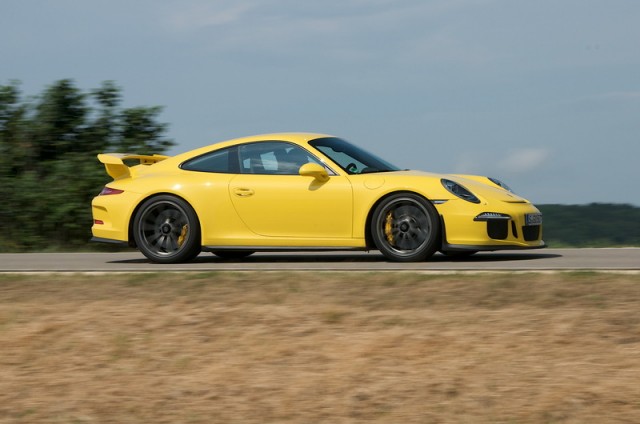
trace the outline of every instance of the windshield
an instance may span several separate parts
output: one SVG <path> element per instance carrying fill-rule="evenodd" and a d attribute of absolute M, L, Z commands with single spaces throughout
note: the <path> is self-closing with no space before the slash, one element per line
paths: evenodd
<path fill-rule="evenodd" d="M 401 169 L 356 146 L 342 139 L 331 137 L 321 138 L 310 141 L 309 144 L 323 153 L 349 174 L 359 174 L 381 172 L 397 171 Z"/>

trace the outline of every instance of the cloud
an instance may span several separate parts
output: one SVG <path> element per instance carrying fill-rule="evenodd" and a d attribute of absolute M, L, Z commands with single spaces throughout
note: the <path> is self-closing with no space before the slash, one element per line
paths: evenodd
<path fill-rule="evenodd" d="M 522 148 L 515 149 L 502 156 L 493 154 L 489 152 L 466 151 L 459 154 L 454 167 L 455 173 L 502 175 L 516 175 L 529 173 L 537 170 L 546 163 L 551 154 L 551 149 L 542 147 Z"/>
<path fill-rule="evenodd" d="M 245 16 L 254 6 L 249 2 L 239 4 L 235 2 L 219 2 L 209 3 L 201 3 L 189 4 L 185 7 L 182 7 L 178 10 L 167 10 L 166 19 L 168 26 L 174 30 L 183 31 L 195 31 L 203 28 L 234 24 L 242 20 Z"/>
<path fill-rule="evenodd" d="M 197 33 L 198 40 L 208 40 L 209 49 L 254 54 L 285 55 L 295 57 L 310 51 L 319 53 L 326 59 L 338 59 L 350 62 L 349 58 L 359 58 L 370 65 L 377 64 L 382 56 L 386 61 L 406 66 L 424 62 L 431 63 L 440 61 L 470 63 L 486 61 L 485 53 L 476 46 L 468 46 L 459 33 L 458 13 L 466 15 L 496 0 L 433 0 L 427 3 L 420 0 L 393 1 L 389 0 L 330 0 L 318 4 L 288 0 L 275 0 L 267 3 L 257 0 L 236 1 L 221 0 L 217 1 L 173 2 L 164 8 L 162 21 L 169 30 L 187 34 Z"/>
<path fill-rule="evenodd" d="M 545 163 L 550 154 L 550 149 L 541 147 L 539 148 L 524 148 L 515 150 L 511 152 L 498 163 L 499 166 L 504 172 L 514 174 L 521 174 L 530 172 L 535 170 Z"/>
<path fill-rule="evenodd" d="M 613 92 L 609 92 L 599 97 L 604 99 L 621 100 L 633 100 L 640 99 L 640 91 L 617 91 Z"/>

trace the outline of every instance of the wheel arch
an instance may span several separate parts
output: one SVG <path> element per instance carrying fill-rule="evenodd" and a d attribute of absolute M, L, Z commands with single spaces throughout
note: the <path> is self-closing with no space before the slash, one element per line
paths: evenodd
<path fill-rule="evenodd" d="M 377 248 L 373 240 L 372 231 L 372 221 L 374 212 L 378 206 L 380 204 L 390 197 L 399 194 L 410 194 L 415 195 L 423 199 L 427 202 L 432 203 L 426 196 L 418 192 L 410 190 L 397 190 L 386 193 L 375 201 L 369 209 L 365 223 L 365 241 L 367 248 L 372 249 L 377 249 Z M 439 242 L 438 251 L 440 247 L 441 249 L 444 232 L 444 221 L 441 215 L 438 212 L 439 226 L 439 230 L 441 233 L 439 236 Z"/>

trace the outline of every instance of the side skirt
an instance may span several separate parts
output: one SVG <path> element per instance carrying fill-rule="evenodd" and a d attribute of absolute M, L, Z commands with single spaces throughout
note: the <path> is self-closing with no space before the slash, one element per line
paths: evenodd
<path fill-rule="evenodd" d="M 106 243 L 111 244 L 120 245 L 124 247 L 128 247 L 129 243 L 125 241 L 96 237 L 92 237 L 89 242 L 93 242 Z"/>
<path fill-rule="evenodd" d="M 311 252 L 316 251 L 320 252 L 325 251 L 368 251 L 372 249 L 364 247 L 346 247 L 342 246 L 330 247 L 302 246 L 203 246 L 202 250 L 207 252 L 216 251 L 244 251 L 267 252 L 291 252 L 304 251 Z"/>

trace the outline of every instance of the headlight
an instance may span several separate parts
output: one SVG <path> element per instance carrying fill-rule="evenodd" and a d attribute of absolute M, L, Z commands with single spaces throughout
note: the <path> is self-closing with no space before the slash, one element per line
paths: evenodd
<path fill-rule="evenodd" d="M 468 190 L 463 186 L 453 181 L 446 179 L 441 179 L 442 184 L 449 192 L 462 199 L 468 201 L 472 203 L 480 203 L 480 200 Z"/>
<path fill-rule="evenodd" d="M 492 178 L 488 177 L 488 178 L 491 182 L 504 189 L 508 191 L 513 193 L 513 190 L 506 184 L 502 182 L 502 181 L 495 178 Z"/>

